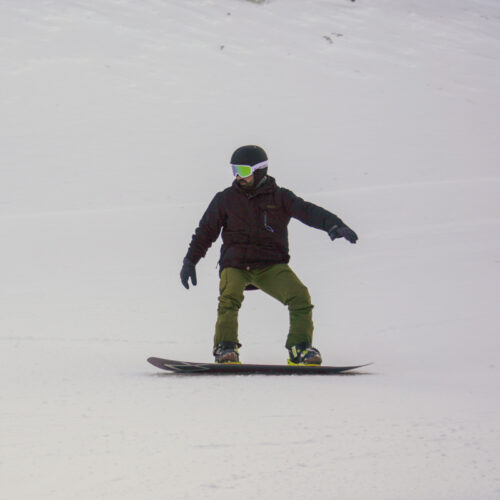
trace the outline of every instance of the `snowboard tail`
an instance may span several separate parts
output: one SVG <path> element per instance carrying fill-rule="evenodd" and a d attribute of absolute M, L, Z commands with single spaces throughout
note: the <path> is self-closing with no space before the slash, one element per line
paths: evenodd
<path fill-rule="evenodd" d="M 263 364 L 207 363 L 172 360 L 155 357 L 150 357 L 147 361 L 156 367 L 173 373 L 196 374 L 281 374 L 322 375 L 341 374 L 366 366 L 372 363 L 358 365 L 344 366 L 280 365 Z"/>

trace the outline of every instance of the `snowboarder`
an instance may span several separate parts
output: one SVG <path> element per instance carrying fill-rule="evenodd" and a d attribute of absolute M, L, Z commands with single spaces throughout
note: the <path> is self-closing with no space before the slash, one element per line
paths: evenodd
<path fill-rule="evenodd" d="M 243 290 L 260 289 L 289 307 L 290 327 L 285 347 L 289 350 L 288 364 L 298 365 L 321 364 L 322 360 L 319 350 L 312 346 L 313 327 L 312 314 L 313 307 L 308 290 L 288 265 L 290 259 L 287 226 L 292 217 L 311 227 L 326 231 L 331 239 L 344 238 L 351 243 L 356 243 L 358 236 L 339 217 L 316 205 L 305 201 L 289 190 L 278 186 L 273 177 L 267 175 L 268 158 L 263 148 L 253 145 L 239 147 L 231 156 L 231 165 L 235 179 L 230 187 L 216 194 L 209 205 L 193 235 L 180 274 L 182 284 L 189 289 L 189 278 L 193 285 L 197 285 L 195 266 L 222 232 L 222 244 L 220 258 L 220 292 L 215 331 L 213 354 L 217 363 L 239 363 L 238 313 L 244 298 Z"/>

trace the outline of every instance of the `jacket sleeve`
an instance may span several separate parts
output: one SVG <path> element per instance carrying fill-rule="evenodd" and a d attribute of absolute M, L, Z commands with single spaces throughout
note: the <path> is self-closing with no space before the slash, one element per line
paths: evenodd
<path fill-rule="evenodd" d="M 220 192 L 213 199 L 202 217 L 194 233 L 187 253 L 184 257 L 196 265 L 202 257 L 204 257 L 211 246 L 217 239 L 223 225 L 224 218 L 220 200 Z"/>
<path fill-rule="evenodd" d="M 290 216 L 313 228 L 320 229 L 328 232 L 333 227 L 336 225 L 340 227 L 346 225 L 339 217 L 323 208 L 312 203 L 308 202 L 297 196 L 292 191 L 282 188 L 282 198 L 285 209 Z"/>

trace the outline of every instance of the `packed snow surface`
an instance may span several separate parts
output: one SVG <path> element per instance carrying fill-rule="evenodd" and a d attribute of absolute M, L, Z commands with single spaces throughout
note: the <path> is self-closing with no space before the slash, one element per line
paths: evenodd
<path fill-rule="evenodd" d="M 500 190 L 500 3 L 496 0 L 260 0 L 70 0 L 2 0 L 0 7 L 0 385 L 0 498 L 5 499 L 321 499 L 425 499 L 484 500 L 500 498 Z M 199 285 L 187 291 L 180 285 L 179 272 L 191 235 L 213 195 L 232 182 L 229 159 L 234 148 L 256 143 L 268 151 L 271 173 L 279 184 L 341 216 L 360 236 L 359 243 L 331 242 L 326 234 L 293 221 L 290 226 L 291 266 L 310 290 L 315 306 L 315 342 L 327 365 L 375 363 L 357 375 L 329 377 L 258 376 L 206 377 L 163 374 L 145 362 L 149 355 L 209 362 L 218 295 L 218 241 L 197 267 Z M 287 309 L 261 292 L 248 292 L 240 316 L 241 360 L 260 364 L 286 361 Z"/>

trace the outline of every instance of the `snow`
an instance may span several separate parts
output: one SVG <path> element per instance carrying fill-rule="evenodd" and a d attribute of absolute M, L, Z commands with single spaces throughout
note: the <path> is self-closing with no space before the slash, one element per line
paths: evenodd
<path fill-rule="evenodd" d="M 500 100 L 500 6 L 496 0 L 349 1 L 345 0 L 178 0 L 2 1 L 0 21 L 0 116 L 2 160 L 0 164 L 0 497 L 16 499 L 282 498 L 293 499 L 500 499 L 499 306 L 500 261 L 499 132 Z M 192 233 L 212 196 L 230 183 L 229 157 L 236 147 L 250 142 L 264 146 L 270 157 L 270 172 L 280 184 L 339 215 L 360 234 L 358 245 L 336 241 L 295 221 L 290 224 L 291 265 L 310 290 L 315 306 L 315 341 L 327 364 L 376 363 L 358 375 L 334 377 L 203 377 L 162 374 L 144 361 L 150 356 L 209 361 L 217 301 L 219 242 L 197 267 L 199 286 L 187 291 L 180 285 L 179 269 Z M 287 309 L 257 291 L 247 294 L 240 318 L 243 362 L 284 362 Z"/>

